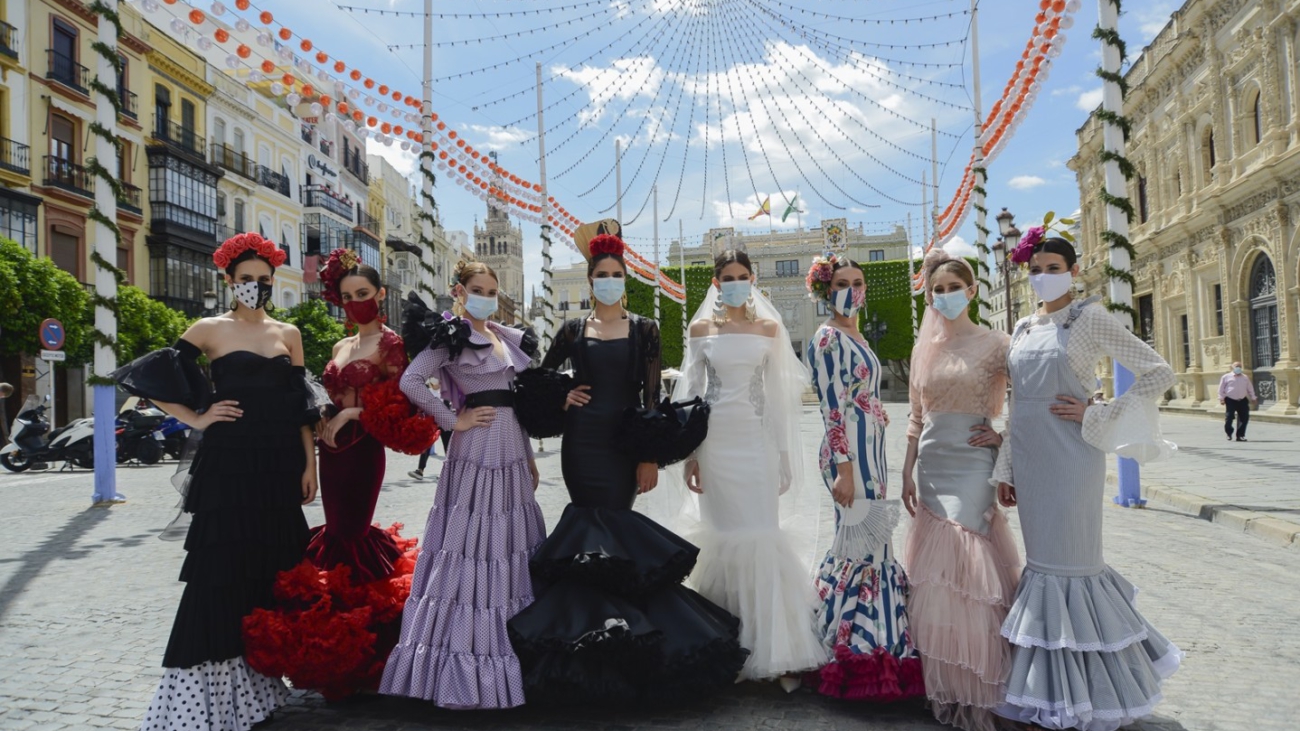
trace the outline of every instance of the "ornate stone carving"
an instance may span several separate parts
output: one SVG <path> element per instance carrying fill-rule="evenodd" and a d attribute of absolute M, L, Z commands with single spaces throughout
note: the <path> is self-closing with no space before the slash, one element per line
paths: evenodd
<path fill-rule="evenodd" d="M 1266 206 L 1269 202 L 1277 199 L 1279 191 L 1274 187 L 1269 187 L 1226 209 L 1224 216 L 1226 221 L 1235 221 Z"/>

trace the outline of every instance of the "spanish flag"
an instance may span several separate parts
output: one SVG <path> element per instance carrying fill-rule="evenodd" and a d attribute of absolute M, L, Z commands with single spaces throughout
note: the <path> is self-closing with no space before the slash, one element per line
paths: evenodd
<path fill-rule="evenodd" d="M 748 220 L 753 220 L 760 216 L 766 215 L 770 217 L 771 214 L 770 197 L 769 195 L 763 202 L 760 208 L 757 212 L 750 216 Z"/>

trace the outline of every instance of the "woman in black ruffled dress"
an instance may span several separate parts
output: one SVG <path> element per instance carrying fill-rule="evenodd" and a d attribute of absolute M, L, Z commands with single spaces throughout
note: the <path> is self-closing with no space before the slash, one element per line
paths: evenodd
<path fill-rule="evenodd" d="M 598 236 L 590 242 L 589 274 L 598 303 L 592 317 L 566 321 L 542 364 L 551 370 L 571 361 L 578 385 L 567 400 L 561 466 L 571 501 L 551 535 L 539 546 L 531 562 L 536 600 L 508 622 L 510 637 L 523 669 L 525 693 L 530 702 L 610 703 L 679 698 L 705 694 L 733 684 L 748 654 L 738 643 L 739 620 L 680 583 L 693 568 L 699 549 L 631 508 L 638 494 L 656 486 L 658 466 L 652 462 L 638 464 L 623 451 L 617 435 L 626 409 L 651 407 L 658 397 L 660 381 L 660 344 L 657 324 L 626 312 L 620 304 L 626 275 L 622 242 L 614 236 Z"/>
<path fill-rule="evenodd" d="M 226 273 L 237 303 L 229 313 L 197 321 L 173 347 L 155 351 L 116 371 L 113 376 L 126 391 L 146 399 L 204 434 L 189 473 L 182 509 L 193 517 L 185 541 L 186 557 L 179 579 L 186 583 L 163 660 L 165 672 L 143 722 L 141 731 L 204 730 L 243 731 L 268 718 L 289 696 L 283 681 L 257 673 L 245 662 L 241 622 L 254 608 L 272 605 L 275 576 L 302 560 L 309 533 L 302 506 L 315 500 L 317 481 L 312 427 L 321 417 L 304 372 L 302 338 L 297 328 L 268 318 L 264 309 L 273 288 L 274 270 L 285 257 L 276 245 L 251 232 L 228 239 L 213 258 Z M 195 362 L 201 354 L 210 359 L 212 380 L 211 386 Z"/>

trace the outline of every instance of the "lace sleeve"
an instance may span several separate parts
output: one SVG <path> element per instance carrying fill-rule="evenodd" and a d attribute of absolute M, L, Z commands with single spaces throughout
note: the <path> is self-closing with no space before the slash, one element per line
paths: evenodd
<path fill-rule="evenodd" d="M 653 320 L 643 319 L 640 326 L 641 330 L 641 349 L 645 362 L 645 376 L 644 381 L 643 404 L 645 408 L 654 408 L 659 399 L 662 372 L 660 331 L 658 325 Z"/>
<path fill-rule="evenodd" d="M 1092 308 L 1095 313 L 1082 323 L 1087 329 L 1088 338 L 1101 355 L 1112 357 L 1135 375 L 1135 381 L 1126 392 L 1108 403 L 1089 406 L 1085 412 L 1082 431 L 1084 440 L 1099 449 L 1143 462 L 1152 461 L 1169 456 L 1176 447 L 1162 438 L 1159 427 L 1157 401 L 1176 381 L 1172 368 L 1147 344 L 1124 328 L 1112 315 L 1098 308 Z"/>
<path fill-rule="evenodd" d="M 574 338 L 574 322 L 581 323 L 581 320 L 569 320 L 564 323 L 562 327 L 558 329 L 554 338 L 542 362 L 540 367 L 555 370 L 571 359 L 571 350 Z"/>
<path fill-rule="evenodd" d="M 379 346 L 380 364 L 380 369 L 386 379 L 396 378 L 401 376 L 408 364 L 408 360 L 403 339 L 395 332 L 385 329 L 381 337 Z"/>
<path fill-rule="evenodd" d="M 909 421 L 906 436 L 909 441 L 919 440 L 923 425 L 923 407 L 915 373 L 909 373 Z"/>
<path fill-rule="evenodd" d="M 1003 441 L 998 451 L 992 475 L 989 481 L 995 488 L 1003 482 L 1014 486 L 1011 455 L 1012 449 L 1012 442 L 1010 426 L 1011 412 L 1011 404 L 1009 404 L 1007 414 L 1006 422 L 1002 436 Z"/>
<path fill-rule="evenodd" d="M 822 326 L 815 335 L 815 345 L 811 351 L 812 381 L 818 396 L 826 434 L 834 461 L 838 464 L 851 461 L 849 442 L 845 435 L 844 414 L 840 407 L 843 396 L 847 396 L 847 386 L 841 383 L 847 368 L 844 359 L 845 348 L 839 341 L 841 336 L 828 326 Z"/>
<path fill-rule="evenodd" d="M 443 382 L 448 376 L 444 369 L 449 363 L 449 355 L 446 348 L 425 349 L 414 360 L 401 376 L 400 385 L 402 391 L 412 403 L 425 413 L 433 417 L 441 429 L 449 431 L 454 429 L 457 416 L 441 397 L 429 389 L 427 382 L 430 378 L 437 378 L 441 386 L 447 386 Z"/>

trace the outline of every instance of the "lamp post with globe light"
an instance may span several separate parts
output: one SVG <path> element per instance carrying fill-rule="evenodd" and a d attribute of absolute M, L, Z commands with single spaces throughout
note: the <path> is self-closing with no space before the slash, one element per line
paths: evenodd
<path fill-rule="evenodd" d="M 1003 254 L 1001 265 L 1003 280 L 1006 317 L 1005 329 L 1007 333 L 1011 335 L 1015 320 L 1010 295 L 1010 272 L 1012 264 L 1010 257 L 1012 252 L 1019 243 L 1022 233 L 1014 224 L 1014 214 L 1010 213 L 1004 206 L 996 217 L 1002 238 Z"/>

